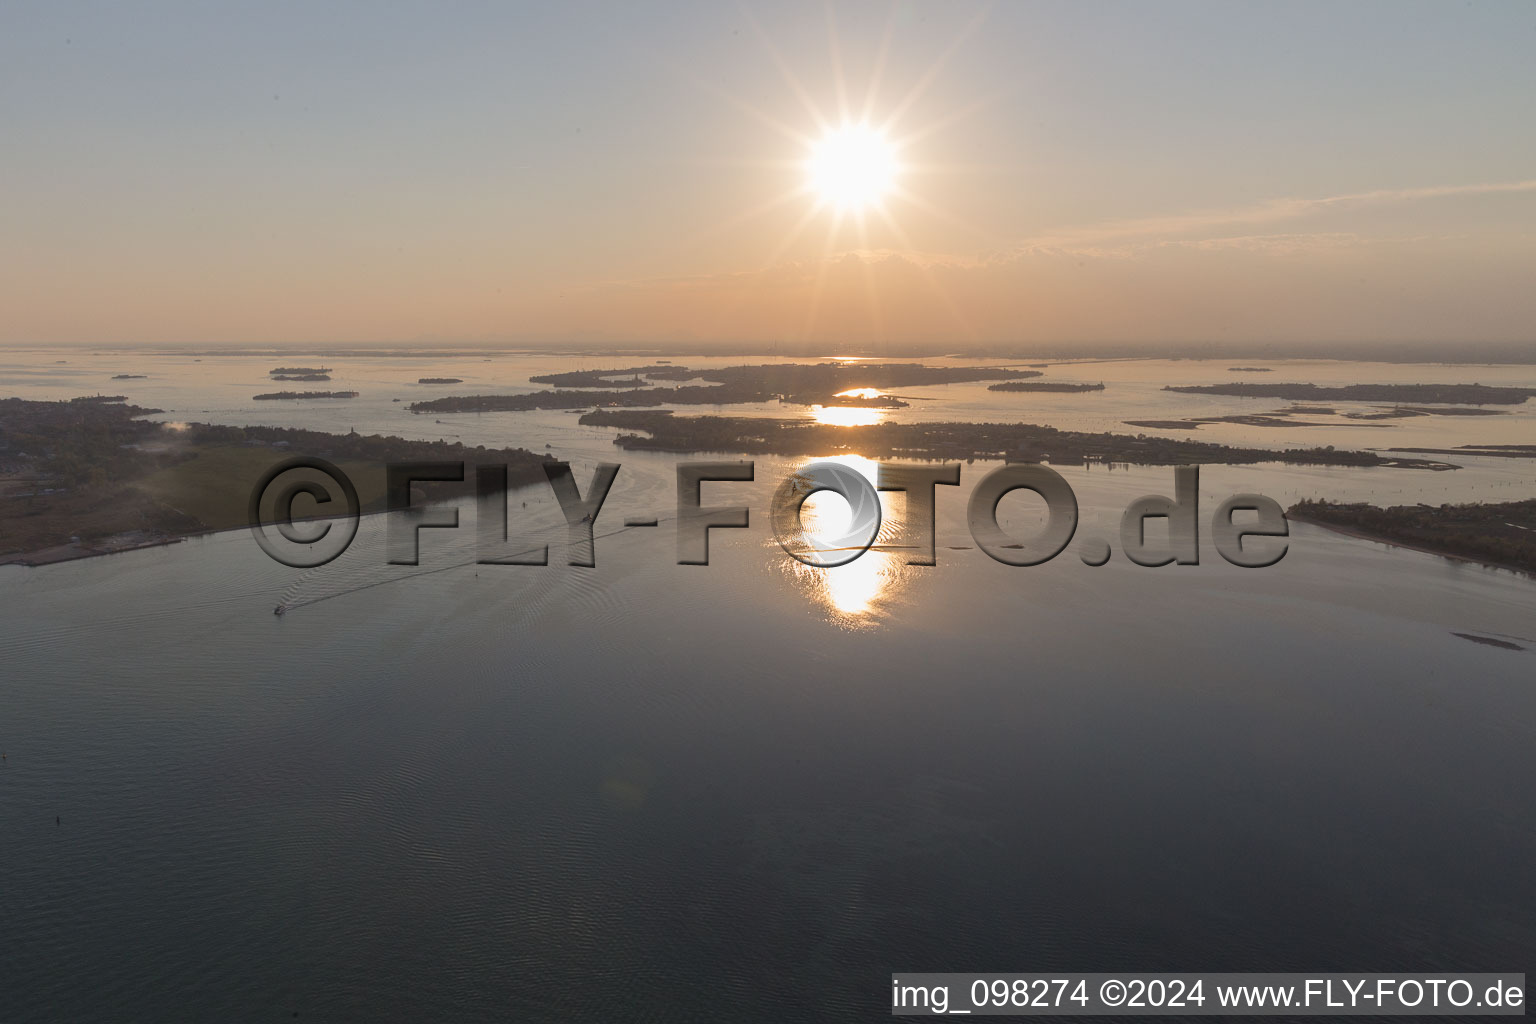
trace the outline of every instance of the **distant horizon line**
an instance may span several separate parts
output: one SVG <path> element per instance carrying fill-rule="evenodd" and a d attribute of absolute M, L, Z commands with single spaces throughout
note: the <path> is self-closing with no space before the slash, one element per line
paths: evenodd
<path fill-rule="evenodd" d="M 201 343 L 175 344 L 130 341 L 81 342 L 0 343 L 0 351 L 134 351 L 152 355 L 213 356 L 307 355 L 362 358 L 385 356 L 449 357 L 506 354 L 528 355 L 641 357 L 645 356 L 849 358 L 967 358 L 1025 360 L 1146 359 L 1309 359 L 1405 363 L 1536 365 L 1536 341 L 1454 342 L 1439 341 L 1301 342 L 1061 342 L 1048 345 L 970 344 L 956 347 L 917 342 L 836 346 L 818 342 L 683 342 L 585 343 L 572 341 L 514 342 L 422 342 L 374 343 L 274 342 L 265 345 Z"/>

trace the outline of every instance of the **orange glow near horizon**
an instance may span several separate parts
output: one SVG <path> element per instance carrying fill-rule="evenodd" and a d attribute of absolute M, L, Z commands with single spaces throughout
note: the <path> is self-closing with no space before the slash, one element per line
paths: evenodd
<path fill-rule="evenodd" d="M 1219 33 L 1264 22 L 1261 7 L 1188 8 L 1154 36 L 1174 57 L 1147 68 L 1111 47 L 1078 47 L 1099 30 L 1091 8 L 1041 19 L 1030 5 L 965 2 L 938 5 L 727 5 L 700 16 L 635 18 L 622 32 L 592 34 L 583 15 L 553 7 L 530 37 L 512 5 L 482 5 L 464 17 L 443 18 L 425 4 L 411 24 L 465 64 L 464 74 L 315 45 L 307 14 L 283 5 L 253 5 L 251 21 L 283 56 L 276 64 L 248 60 L 244 32 L 142 34 L 131 12 L 99 4 L 99 50 L 83 61 L 71 5 L 24 4 L 26 30 L 0 33 L 0 49 L 42 102 L 9 110 L 0 344 L 77 346 L 625 349 L 889 356 L 934 352 L 1157 352 L 1230 343 L 1333 356 L 1363 344 L 1402 355 L 1404 344 L 1519 361 L 1532 344 L 1535 175 L 1522 146 L 1530 63 L 1514 56 L 1529 30 L 1520 4 L 1467 21 L 1442 11 L 1433 18 L 1483 39 L 1510 59 L 1487 60 L 1479 46 L 1450 49 L 1413 25 L 1355 19 L 1294 37 L 1318 75 L 1277 91 L 1298 66 L 1272 31 Z M 1348 138 L 1392 90 L 1432 128 L 1364 138 L 1342 163 L 1322 140 Z M 166 68 L 196 56 L 211 97 L 245 97 L 227 108 L 164 101 Z M 1379 79 L 1335 58 L 1341 37 L 1386 54 Z M 1423 60 L 1463 60 L 1466 92 L 1447 99 Z M 1231 146 L 1272 103 L 1279 127 L 1274 146 Z M 1205 61 L 1218 37 L 1247 48 L 1213 80 Z M 1183 102 L 1215 81 L 1235 98 L 1214 108 Z M 553 53 L 570 68 L 561 89 L 536 88 Z M 1124 20 L 1142 32 L 1171 16 L 1131 4 Z M 1320 75 L 1340 101 L 1319 106 L 1307 82 Z M 529 60 L 509 61 L 491 38 L 529 47 Z"/>

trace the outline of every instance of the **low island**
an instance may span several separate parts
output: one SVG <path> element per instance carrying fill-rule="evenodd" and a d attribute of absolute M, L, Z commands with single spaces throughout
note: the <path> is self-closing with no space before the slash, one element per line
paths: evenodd
<path fill-rule="evenodd" d="M 1536 575 L 1536 500 L 1502 503 L 1393 506 L 1384 508 L 1364 503 L 1343 503 L 1307 500 L 1293 505 L 1286 514 L 1289 519 L 1320 525 L 1339 532 L 1453 558 Z"/>
<path fill-rule="evenodd" d="M 1337 416 L 1354 422 L 1353 426 L 1390 427 L 1385 421 L 1426 416 L 1493 416 L 1505 414 L 1503 410 L 1478 407 L 1444 406 L 1426 407 L 1404 406 L 1374 406 L 1370 410 L 1342 412 L 1332 407 L 1303 405 L 1292 406 L 1268 412 L 1174 419 L 1140 420 L 1124 421 L 1126 425 L 1165 430 L 1181 430 L 1194 429 L 1204 424 L 1223 423 L 1279 428 L 1329 426 L 1326 422 L 1296 417 Z"/>
<path fill-rule="evenodd" d="M 384 464 L 407 461 L 462 461 L 508 465 L 511 483 L 529 483 L 543 479 L 541 464 L 550 458 L 517 448 L 495 450 L 445 442 L 414 441 L 390 436 L 328 433 L 301 429 L 160 423 L 143 418 L 160 410 L 87 399 L 59 402 L 0 399 L 0 563 L 40 564 L 161 544 L 203 533 L 246 526 L 251 487 L 275 464 L 293 455 L 317 456 L 333 462 L 355 482 L 364 513 L 384 508 Z M 447 493 L 472 489 L 475 473 L 468 468 L 465 485 L 435 484 Z"/>
<path fill-rule="evenodd" d="M 1255 398 L 1275 398 L 1293 401 L 1350 401 L 1429 404 L 1480 405 L 1495 404 L 1516 405 L 1536 396 L 1536 389 L 1529 388 L 1472 384 L 1367 384 L 1328 386 L 1306 383 L 1228 383 L 1216 385 L 1167 386 L 1162 390 L 1183 393 Z"/>
<path fill-rule="evenodd" d="M 1101 391 L 1106 390 L 1103 383 L 1094 384 L 1023 381 L 1011 381 L 990 385 L 987 390 L 994 392 L 1030 392 L 1067 393 Z"/>
<path fill-rule="evenodd" d="M 861 426 L 832 425 L 798 419 L 715 416 L 679 416 L 668 410 L 599 410 L 581 416 L 579 423 L 623 430 L 614 443 L 625 449 L 673 452 L 731 452 L 796 456 L 848 451 L 872 458 L 917 459 L 1006 459 L 1014 461 L 1047 461 L 1058 465 L 1090 462 L 1153 465 L 1287 463 L 1309 465 L 1362 466 L 1448 470 L 1458 468 L 1449 462 L 1324 448 L 1269 450 L 1137 435 L 1077 432 L 1024 423 L 970 423 L 966 422 L 884 423 Z"/>
<path fill-rule="evenodd" d="M 409 410 L 419 413 L 450 413 L 590 408 L 595 407 L 652 408 L 664 405 L 725 405 L 776 401 L 793 404 L 897 409 L 906 405 L 900 398 L 879 393 L 890 388 L 997 380 L 1018 380 L 1041 376 L 1039 371 L 984 367 L 937 367 L 914 363 L 862 363 L 826 362 L 817 364 L 770 364 L 701 369 L 676 366 L 573 371 L 530 377 L 532 383 L 551 384 L 556 390 L 517 395 L 484 395 L 447 397 L 412 404 Z M 708 383 L 665 387 L 646 386 L 650 381 L 687 382 L 695 379 Z"/>

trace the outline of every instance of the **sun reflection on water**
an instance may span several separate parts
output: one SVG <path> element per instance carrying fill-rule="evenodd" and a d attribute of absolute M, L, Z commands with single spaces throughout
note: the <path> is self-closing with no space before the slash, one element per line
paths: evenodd
<path fill-rule="evenodd" d="M 907 550 L 894 544 L 904 530 L 904 517 L 892 511 L 891 492 L 882 492 L 881 498 L 881 527 L 873 546 L 854 561 L 828 569 L 810 566 L 785 556 L 785 564 L 795 579 L 833 620 L 848 628 L 870 628 L 878 624 L 893 597 L 909 581 L 913 568 L 906 564 Z M 806 500 L 800 517 L 805 529 L 823 536 L 835 536 L 847 530 L 851 516 L 847 501 L 833 492 L 820 492 Z M 806 460 L 805 464 L 821 461 L 837 461 L 856 470 L 873 484 L 877 482 L 877 462 L 857 455 L 840 455 Z M 836 410 L 848 412 L 867 412 L 863 410 Z"/>
<path fill-rule="evenodd" d="M 872 624 L 883 598 L 887 597 L 905 567 L 891 554 L 871 549 L 855 561 L 830 569 L 819 569 L 808 566 L 800 566 L 806 573 L 818 575 L 817 585 L 823 602 L 841 617 L 858 621 L 864 624 Z"/>

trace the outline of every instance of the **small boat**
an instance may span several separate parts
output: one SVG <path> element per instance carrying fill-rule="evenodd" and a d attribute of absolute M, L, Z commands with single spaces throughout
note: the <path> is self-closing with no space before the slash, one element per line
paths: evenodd
<path fill-rule="evenodd" d="M 279 603 L 274 609 L 273 614 L 280 617 L 285 614 L 285 607 Z"/>

